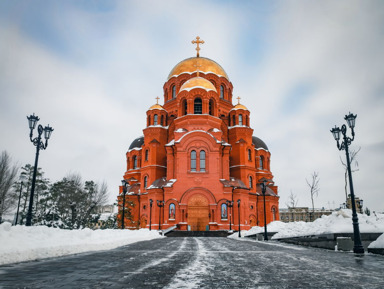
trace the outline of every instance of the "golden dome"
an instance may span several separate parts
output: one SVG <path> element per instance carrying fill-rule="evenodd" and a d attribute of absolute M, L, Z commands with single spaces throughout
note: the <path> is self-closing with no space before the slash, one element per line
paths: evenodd
<path fill-rule="evenodd" d="M 190 91 L 191 89 L 196 88 L 201 88 L 207 90 L 205 91 L 209 91 L 211 90 L 217 92 L 216 88 L 214 86 L 211 82 L 204 78 L 200 77 L 195 77 L 190 79 L 183 84 L 180 89 L 180 92 L 184 90 Z"/>
<path fill-rule="evenodd" d="M 248 110 L 247 107 L 246 107 L 243 105 L 239 103 L 231 110 L 238 110 L 239 109 Z"/>
<path fill-rule="evenodd" d="M 157 104 L 152 105 L 149 109 L 150 110 L 158 109 L 159 110 L 164 110 L 164 109 L 161 105 Z"/>
<path fill-rule="evenodd" d="M 167 80 L 168 80 L 174 76 L 177 76 L 183 73 L 187 73 L 191 74 L 191 73 L 199 71 L 203 73 L 212 73 L 224 77 L 229 80 L 228 76 L 224 70 L 219 64 L 212 60 L 204 57 L 191 57 L 180 62 L 175 66 L 169 74 Z"/>

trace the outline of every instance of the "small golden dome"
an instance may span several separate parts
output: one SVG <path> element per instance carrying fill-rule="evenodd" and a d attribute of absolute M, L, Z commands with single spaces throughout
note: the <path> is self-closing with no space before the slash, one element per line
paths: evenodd
<path fill-rule="evenodd" d="M 234 108 L 235 109 L 239 109 L 248 110 L 245 106 L 241 104 L 237 104 Z"/>
<path fill-rule="evenodd" d="M 198 71 L 206 74 L 211 73 L 224 77 L 229 80 L 228 76 L 224 70 L 219 64 L 212 60 L 204 57 L 191 57 L 180 62 L 175 66 L 169 74 L 167 80 L 168 80 L 174 76 L 177 76 L 184 73 L 187 73 L 191 74 Z"/>
<path fill-rule="evenodd" d="M 150 110 L 158 109 L 159 110 L 164 110 L 164 109 L 161 105 L 157 104 L 152 105 L 149 109 Z"/>
<path fill-rule="evenodd" d="M 180 89 L 180 92 L 184 90 L 189 91 L 194 88 L 201 88 L 207 90 L 205 91 L 209 91 L 211 90 L 217 92 L 216 88 L 214 86 L 211 82 L 204 78 L 200 77 L 195 77 L 190 79 L 183 84 Z"/>

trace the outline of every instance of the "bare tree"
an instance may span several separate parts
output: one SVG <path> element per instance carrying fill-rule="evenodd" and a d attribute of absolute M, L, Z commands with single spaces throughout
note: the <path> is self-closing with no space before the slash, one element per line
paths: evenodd
<path fill-rule="evenodd" d="M 310 192 L 312 204 L 312 214 L 314 211 L 314 198 L 318 196 L 319 188 L 319 173 L 315 171 L 314 171 L 311 176 L 311 178 L 309 182 L 306 178 L 306 181 L 310 189 Z"/>
<path fill-rule="evenodd" d="M 3 214 L 7 213 L 15 206 L 17 198 L 13 189 L 13 185 L 16 179 L 18 171 L 18 167 L 15 165 L 11 166 L 11 158 L 7 152 L 3 151 L 0 157 L 0 223 L 2 222 L 2 218 Z"/>
<path fill-rule="evenodd" d="M 290 194 L 288 197 L 288 202 L 286 204 L 287 207 L 290 208 L 295 208 L 297 206 L 298 200 L 297 195 L 293 194 L 292 190 L 291 189 Z"/>
<path fill-rule="evenodd" d="M 358 163 L 356 157 L 358 153 L 361 149 L 361 147 L 360 147 L 356 150 L 350 150 L 349 153 L 351 167 L 351 171 L 352 173 L 357 171 L 359 170 L 358 165 Z M 346 205 L 348 202 L 348 195 L 347 191 L 348 179 L 348 170 L 347 165 L 340 156 L 340 160 L 344 168 L 345 172 L 345 191 Z"/>

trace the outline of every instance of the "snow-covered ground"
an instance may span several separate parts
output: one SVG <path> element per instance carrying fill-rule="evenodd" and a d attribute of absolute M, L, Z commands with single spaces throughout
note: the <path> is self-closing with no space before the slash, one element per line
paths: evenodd
<path fill-rule="evenodd" d="M 155 230 L 149 231 L 148 229 L 134 230 L 114 230 L 110 229 L 102 230 L 93 230 L 89 229 L 77 230 L 66 230 L 41 226 L 33 226 L 29 227 L 23 226 L 12 226 L 7 222 L 0 225 L 0 265 L 12 263 L 66 255 L 92 251 L 106 250 L 129 244 L 135 242 L 163 237 Z"/>
<path fill-rule="evenodd" d="M 314 235 L 332 233 L 353 233 L 352 218 L 352 211 L 345 209 L 337 211 L 328 216 L 323 216 L 313 222 L 296 222 L 284 223 L 280 221 L 276 221 L 268 224 L 267 228 L 268 232 L 278 232 L 271 238 L 274 239 Z M 384 233 L 384 214 L 380 214 L 368 216 L 366 215 L 358 214 L 360 233 Z M 242 232 L 243 236 L 264 232 L 264 227 L 259 227 L 255 226 L 251 230 Z M 235 238 L 237 234 L 231 235 Z"/>

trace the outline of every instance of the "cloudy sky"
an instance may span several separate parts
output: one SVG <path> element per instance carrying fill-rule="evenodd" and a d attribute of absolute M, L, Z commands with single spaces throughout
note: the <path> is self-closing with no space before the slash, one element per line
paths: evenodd
<path fill-rule="evenodd" d="M 109 187 L 111 203 L 115 200 L 125 168 L 125 154 L 131 142 L 141 134 L 146 123 L 145 113 L 157 96 L 162 97 L 162 87 L 170 70 L 181 60 L 196 55 L 191 41 L 198 35 L 205 41 L 200 56 L 211 58 L 222 65 L 234 86 L 234 97 L 241 96 L 241 102 L 249 108 L 254 134 L 264 140 L 272 153 L 271 166 L 280 195 L 280 207 L 286 207 L 290 191 L 298 196 L 298 206 L 310 206 L 311 201 L 307 181 L 315 170 L 320 174 L 320 192 L 315 201 L 315 207 L 337 207 L 344 202 L 344 171 L 339 158 L 345 159 L 345 151 L 338 151 L 330 130 L 335 125 L 342 126 L 344 115 L 350 111 L 356 114 L 356 136 L 351 148 L 360 150 L 358 157 L 359 170 L 353 173 L 355 192 L 371 210 L 384 211 L 384 3 L 380 1 L 111 1 L 4 1 L 0 1 L 0 131 L 0 150 L 7 150 L 20 165 L 34 162 L 35 148 L 28 138 L 29 131 L 26 116 L 34 113 L 39 116 L 43 125 L 51 125 L 54 129 L 48 148 L 40 154 L 39 165 L 51 181 L 57 181 L 69 173 L 80 173 L 85 180 L 106 181 Z"/>

